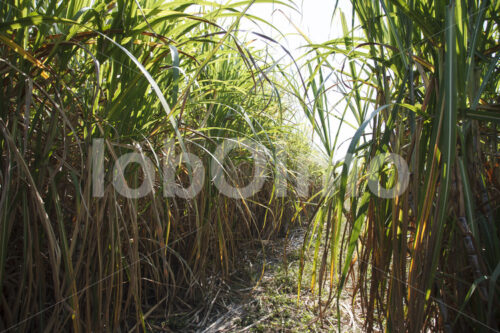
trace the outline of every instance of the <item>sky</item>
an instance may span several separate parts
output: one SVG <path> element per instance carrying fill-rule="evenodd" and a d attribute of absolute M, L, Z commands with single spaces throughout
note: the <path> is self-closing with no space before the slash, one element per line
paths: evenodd
<path fill-rule="evenodd" d="M 335 29 L 339 26 L 334 18 L 332 25 L 332 16 L 335 4 L 335 0 L 295 0 L 295 9 L 278 4 L 255 4 L 250 8 L 249 13 L 259 17 L 270 22 L 287 37 L 285 39 L 270 27 L 262 29 L 266 34 L 270 34 L 281 42 L 288 46 L 291 51 L 303 44 L 303 38 L 298 34 L 294 25 L 298 27 L 303 32 L 314 42 L 324 42 L 330 39 L 341 35 L 340 29 Z M 339 0 L 338 8 L 343 11 L 348 18 L 350 18 L 351 8 L 350 0 Z"/>
<path fill-rule="evenodd" d="M 343 36 L 339 12 L 332 18 L 336 0 L 295 0 L 294 8 L 274 3 L 268 4 L 256 3 L 250 9 L 248 13 L 272 23 L 282 34 L 274 29 L 259 22 L 255 24 L 248 20 L 242 20 L 241 29 L 258 32 L 274 38 L 287 48 L 296 59 L 303 55 L 305 49 L 300 47 L 306 43 L 304 39 L 297 31 L 297 27 L 315 43 L 323 43 L 334 38 Z M 344 158 L 350 139 L 354 134 L 355 129 L 344 125 L 340 131 L 339 143 L 344 142 L 338 149 L 334 157 L 335 161 Z M 350 0 L 339 0 L 337 11 L 342 11 L 346 18 L 347 22 L 351 22 L 352 9 Z M 275 60 L 282 58 L 283 63 L 290 62 L 280 46 L 270 44 L 268 50 Z M 334 106 L 335 102 L 343 99 L 343 95 L 332 90 L 328 96 L 330 105 Z M 331 125 L 334 135 L 339 122 L 335 117 L 330 117 Z M 317 137 L 312 136 L 312 144 L 323 150 Z M 338 107 L 330 112 L 342 113 L 345 103 L 341 103 Z M 340 64 L 343 58 L 336 57 L 332 63 Z M 308 123 L 305 118 L 299 118 L 295 120 L 300 123 Z M 265 46 L 264 42 L 256 41 L 257 46 Z M 348 116 L 347 121 L 355 123 L 354 118 Z"/>

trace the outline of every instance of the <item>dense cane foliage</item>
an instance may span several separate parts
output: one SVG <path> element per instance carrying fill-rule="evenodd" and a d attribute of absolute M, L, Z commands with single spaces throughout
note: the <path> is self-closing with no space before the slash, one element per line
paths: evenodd
<path fill-rule="evenodd" d="M 268 0 L 235 2 L 124 0 L 110 1 L 0 0 L 0 277 L 0 331 L 147 331 L 155 321 L 167 321 L 180 312 L 192 317 L 200 329 L 208 320 L 199 314 L 213 306 L 220 284 L 241 270 L 240 249 L 259 245 L 306 216 L 309 223 L 302 250 L 299 289 L 307 283 L 318 293 L 317 315 L 322 319 L 327 307 L 335 306 L 340 316 L 339 296 L 349 285 L 353 300 L 360 299 L 366 331 L 498 331 L 500 327 L 500 134 L 500 2 L 496 0 L 382 0 L 352 1 L 353 19 L 351 23 L 336 9 L 334 26 L 342 29 L 343 37 L 315 45 L 305 34 L 304 58 L 276 61 L 245 38 L 239 28 L 241 19 L 270 24 L 247 13 L 250 6 L 268 2 L 290 7 L 290 3 Z M 263 188 L 252 196 L 227 197 L 218 190 L 213 169 L 222 166 L 229 183 L 242 190 L 256 168 L 250 155 L 252 143 L 261 145 L 266 163 Z M 312 155 L 306 141 L 290 123 L 297 108 L 309 123 L 329 163 L 324 171 L 323 188 L 309 187 L 302 176 L 313 168 Z M 132 189 L 150 183 L 152 190 L 141 198 L 127 198 L 116 191 L 116 161 L 131 151 L 150 161 L 156 177 L 150 178 L 135 162 L 121 171 Z M 345 159 L 337 161 L 344 126 L 356 127 Z M 227 137 L 241 144 L 224 161 L 214 151 Z M 189 199 L 182 198 L 180 187 L 168 187 L 171 177 L 186 188 L 192 183 L 200 186 L 199 194 Z M 384 153 L 397 154 L 404 162 L 379 160 Z M 394 167 L 408 165 L 408 185 Z M 268 44 L 276 41 L 257 32 L 251 36 Z M 205 167 L 199 181 L 195 154 Z M 383 189 L 393 188 L 398 194 L 384 198 Z M 341 101 L 335 101 L 332 89 L 345 94 Z M 311 282 L 301 278 L 310 266 Z M 303 197 L 312 188 L 310 201 Z"/>
<path fill-rule="evenodd" d="M 321 44 L 310 44 L 313 59 L 308 63 L 310 90 L 302 104 L 332 161 L 335 150 L 335 133 L 325 124 L 334 116 L 344 121 L 345 111 L 353 114 L 359 128 L 350 143 L 348 158 L 332 167 L 331 176 L 337 186 L 325 189 L 323 202 L 311 230 L 317 245 L 321 240 L 327 245 L 323 257 L 316 252 L 318 278 L 313 276 L 312 286 L 318 280 L 321 288 L 328 279 L 340 294 L 349 275 L 354 279 L 355 294 L 361 297 L 367 332 L 379 327 L 394 332 L 432 330 L 486 332 L 499 329 L 500 321 L 500 232 L 499 169 L 500 75 L 500 1 L 424 1 L 377 0 L 373 1 L 351 1 L 359 25 L 346 23 L 343 14 L 337 16 L 343 25 L 344 37 Z M 407 190 L 392 198 L 385 199 L 369 188 L 370 181 L 375 180 L 384 188 L 392 188 L 401 177 L 388 168 L 376 168 L 377 154 L 396 153 L 404 159 L 409 169 L 409 184 Z M 331 85 L 327 79 L 332 76 L 339 78 L 337 84 L 344 92 L 345 110 L 330 111 L 327 95 Z M 344 60 L 341 67 L 332 66 L 334 56 Z M 316 98 L 312 108 L 306 101 L 311 94 Z"/>
<path fill-rule="evenodd" d="M 164 4 L 154 1 L 0 1 L 0 71 L 1 75 L 0 142 L 0 330 L 9 329 L 22 332 L 43 331 L 115 331 L 143 327 L 147 318 L 168 318 L 173 313 L 210 306 L 211 290 L 217 285 L 212 276 L 229 277 L 235 270 L 237 254 L 242 245 L 259 246 L 254 240 L 267 239 L 282 229 L 281 223 L 295 218 L 295 203 L 292 189 L 286 197 L 276 195 L 270 173 L 262 191 L 247 199 L 234 199 L 221 195 L 213 185 L 209 168 L 213 151 L 223 138 L 245 138 L 268 148 L 269 172 L 274 173 L 276 156 L 292 148 L 298 155 L 308 149 L 286 124 L 287 113 L 268 73 L 272 65 L 265 62 L 266 55 L 239 41 L 236 27 L 252 2 L 241 2 L 228 6 L 202 2 L 195 6 L 184 1 L 170 1 Z M 164 195 L 163 162 L 166 154 L 194 153 L 202 159 L 206 172 L 200 193 L 192 200 Z M 127 199 L 115 191 L 112 183 L 114 162 L 121 156 L 132 151 L 139 152 L 153 163 L 156 176 L 152 192 L 143 198 Z M 235 183 L 244 184 L 251 166 L 245 149 L 233 151 L 232 165 L 224 164 Z M 91 152 L 99 149 L 95 139 L 102 139 L 103 174 L 104 184 L 101 189 L 93 177 L 94 166 Z M 125 169 L 125 178 L 133 189 L 148 180 L 134 163 Z M 187 186 L 190 182 L 189 163 L 175 166 L 177 181 Z M 227 30 L 218 25 L 220 18 L 233 23 Z"/>

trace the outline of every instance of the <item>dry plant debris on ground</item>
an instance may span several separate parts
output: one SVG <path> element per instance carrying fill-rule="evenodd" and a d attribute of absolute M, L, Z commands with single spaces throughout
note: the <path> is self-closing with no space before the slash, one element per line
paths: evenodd
<path fill-rule="evenodd" d="M 175 326 L 171 320 L 170 329 L 165 321 L 161 328 L 166 331 L 219 332 L 330 332 L 337 331 L 337 318 L 335 302 L 325 313 L 322 322 L 318 317 L 317 305 L 318 301 L 317 293 L 312 294 L 306 282 L 302 287 L 300 300 L 297 304 L 297 291 L 301 249 L 304 237 L 304 230 L 299 228 L 292 231 L 288 238 L 284 237 L 273 241 L 262 241 L 263 245 L 260 250 L 249 250 L 244 256 L 241 267 L 245 267 L 241 272 L 234 276 L 232 286 L 220 282 L 219 289 L 214 292 L 213 298 L 204 309 L 179 322 L 186 326 Z M 345 288 L 340 298 L 341 332 L 361 332 L 363 325 L 359 299 L 351 300 L 352 288 Z M 327 297 L 329 290 L 325 290 L 323 299 Z M 266 265 L 263 273 L 262 264 Z M 306 275 L 304 281 L 311 277 Z"/>

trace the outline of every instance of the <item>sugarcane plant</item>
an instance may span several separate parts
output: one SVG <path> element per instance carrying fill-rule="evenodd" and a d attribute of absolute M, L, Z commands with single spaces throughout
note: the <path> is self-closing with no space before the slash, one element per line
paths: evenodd
<path fill-rule="evenodd" d="M 360 298 L 367 332 L 377 329 L 417 332 L 427 330 L 497 332 L 500 324 L 499 300 L 500 290 L 500 208 L 499 128 L 500 114 L 500 32 L 499 25 L 500 1 L 421 1 L 375 0 L 371 1 L 352 1 L 353 19 L 349 25 L 340 9 L 334 18 L 342 23 L 344 36 L 321 44 L 314 44 L 304 37 L 311 51 L 307 65 L 311 90 L 300 95 L 292 89 L 325 146 L 324 151 L 331 161 L 331 177 L 337 186 L 323 190 L 323 204 L 316 214 L 317 223 L 311 226 L 310 240 L 325 244 L 323 256 L 314 255 L 313 280 L 330 287 L 329 297 L 319 304 L 320 309 L 336 303 L 351 276 L 353 299 Z M 333 140 L 339 132 L 324 125 L 325 118 L 336 117 L 345 124 L 345 110 L 351 113 L 358 127 L 350 142 L 347 157 L 335 164 L 333 157 L 336 147 Z M 335 77 L 333 84 L 342 88 L 344 112 L 337 107 L 325 107 L 326 92 L 332 84 L 328 77 Z M 408 184 L 400 184 L 405 175 L 393 168 L 401 160 L 379 158 L 390 153 L 398 155 L 408 167 Z M 396 190 L 394 195 L 386 198 L 370 188 L 370 181 L 380 184 L 379 188 Z M 332 65 L 335 59 L 342 59 L 342 66 Z M 315 103 L 306 103 L 311 94 L 316 98 Z M 405 191 L 396 191 L 400 185 L 405 185 Z"/>
<path fill-rule="evenodd" d="M 273 175 L 284 174 L 284 182 L 295 174 L 283 170 L 284 165 L 293 163 L 293 156 L 276 161 L 290 146 L 290 138 L 301 143 L 300 134 L 287 124 L 289 113 L 281 100 L 272 75 L 273 63 L 265 53 L 240 40 L 239 23 L 242 18 L 260 21 L 247 12 L 255 0 L 223 4 L 204 1 L 50 1 L 0 1 L 0 259 L 0 331 L 113 331 L 150 329 L 148 321 L 158 317 L 167 322 L 178 313 L 189 317 L 210 306 L 218 284 L 216 277 L 227 279 L 235 272 L 241 246 L 259 246 L 258 240 L 276 235 L 295 214 L 295 193 L 290 185 L 287 195 L 278 196 Z M 236 145 L 230 159 L 214 161 L 214 151 L 226 138 L 241 143 L 245 140 L 263 147 L 267 167 L 262 190 L 252 196 L 229 198 L 216 189 L 211 168 L 219 168 L 235 184 L 245 185 L 253 165 L 249 150 Z M 124 196 L 116 191 L 117 181 L 138 188 L 145 184 L 148 190 L 140 197 Z M 199 180 L 196 196 L 182 197 L 182 191 L 165 181 L 166 176 L 186 188 L 193 180 L 195 174 Z M 137 162 L 116 170 L 117 161 L 131 153 L 148 168 L 139 168 Z M 196 174 L 193 156 L 197 156 L 205 168 L 202 174 Z M 298 155 L 309 150 L 306 145 L 294 147 Z M 204 325 L 207 317 L 193 325 Z"/>

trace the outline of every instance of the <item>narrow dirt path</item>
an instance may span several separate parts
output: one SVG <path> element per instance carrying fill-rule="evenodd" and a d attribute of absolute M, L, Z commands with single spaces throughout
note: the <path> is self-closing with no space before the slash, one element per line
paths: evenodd
<path fill-rule="evenodd" d="M 305 229 L 298 228 L 290 232 L 288 238 L 283 238 L 272 241 L 264 241 L 264 246 L 262 250 L 248 251 L 242 263 L 240 273 L 234 277 L 235 284 L 226 289 L 225 295 L 219 296 L 209 318 L 203 326 L 198 328 L 195 332 L 330 332 L 337 331 L 337 319 L 335 306 L 330 307 L 324 314 L 322 322 L 317 315 L 317 306 L 318 298 L 317 294 L 311 294 L 309 286 L 310 276 L 306 273 L 303 280 L 305 285 L 301 289 L 301 298 L 297 304 L 297 291 L 300 261 L 300 253 L 304 237 Z M 363 322 L 353 314 L 352 308 L 359 308 L 359 302 L 352 302 L 350 291 L 348 287 L 340 301 L 341 325 L 341 332 L 360 332 Z M 262 275 L 262 266 L 265 262 L 265 268 Z"/>

